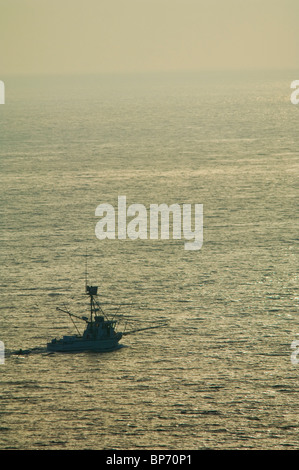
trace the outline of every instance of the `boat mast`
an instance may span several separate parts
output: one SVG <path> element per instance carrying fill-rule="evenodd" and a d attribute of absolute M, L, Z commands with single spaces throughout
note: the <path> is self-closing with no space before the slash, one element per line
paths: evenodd
<path fill-rule="evenodd" d="M 91 324 L 93 320 L 93 315 L 94 301 L 93 296 L 96 295 L 97 295 L 97 291 L 98 287 L 96 286 L 91 286 L 87 285 L 87 251 L 86 249 L 86 254 L 85 273 L 85 288 L 86 294 L 90 296 L 90 320 Z"/>
<path fill-rule="evenodd" d="M 87 255 L 88 257 L 87 253 L 87 249 L 86 248 L 85 263 L 85 292 L 87 292 Z"/>
<path fill-rule="evenodd" d="M 92 318 L 92 296 L 89 292 L 90 298 L 90 321 L 92 324 L 93 319 Z"/>
<path fill-rule="evenodd" d="M 90 320 L 91 324 L 93 320 L 92 318 L 94 305 L 94 300 L 93 296 L 96 295 L 97 295 L 97 291 L 98 287 L 96 286 L 90 286 L 86 285 L 86 294 L 90 296 Z"/>

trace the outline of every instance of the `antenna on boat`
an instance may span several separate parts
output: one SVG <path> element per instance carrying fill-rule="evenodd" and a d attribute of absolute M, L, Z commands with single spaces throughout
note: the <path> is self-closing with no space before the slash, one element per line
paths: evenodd
<path fill-rule="evenodd" d="M 87 253 L 87 249 L 86 248 L 85 261 L 85 292 L 87 292 L 87 255 L 88 257 Z"/>

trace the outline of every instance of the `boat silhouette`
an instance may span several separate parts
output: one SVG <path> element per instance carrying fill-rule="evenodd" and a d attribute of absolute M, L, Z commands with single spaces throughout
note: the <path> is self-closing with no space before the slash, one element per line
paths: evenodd
<path fill-rule="evenodd" d="M 47 351 L 52 352 L 69 352 L 92 351 L 101 352 L 112 351 L 122 346 L 119 343 L 122 337 L 131 334 L 145 330 L 162 327 L 167 325 L 166 321 L 161 320 L 150 326 L 132 329 L 124 332 L 117 331 L 117 326 L 118 322 L 115 318 L 109 319 L 103 310 L 97 298 L 98 292 L 98 286 L 88 286 L 86 280 L 85 292 L 89 297 L 89 316 L 80 316 L 72 313 L 67 310 L 57 307 L 58 310 L 68 314 L 72 320 L 77 331 L 76 335 L 66 335 L 59 339 L 53 338 L 47 345 Z M 80 333 L 73 318 L 76 318 L 87 323 L 83 334 Z"/>

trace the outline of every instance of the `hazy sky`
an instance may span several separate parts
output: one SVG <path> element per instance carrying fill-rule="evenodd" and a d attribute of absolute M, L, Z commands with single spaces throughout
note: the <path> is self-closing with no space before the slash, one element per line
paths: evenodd
<path fill-rule="evenodd" d="M 299 0 L 0 0 L 0 75 L 31 73 L 63 73 L 138 72 L 148 71 L 247 68 L 297 68 L 299 61 Z"/>

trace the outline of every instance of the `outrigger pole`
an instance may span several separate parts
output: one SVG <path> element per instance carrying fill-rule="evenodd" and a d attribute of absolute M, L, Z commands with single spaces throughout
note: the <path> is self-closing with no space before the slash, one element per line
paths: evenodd
<path fill-rule="evenodd" d="M 56 307 L 56 310 L 61 311 L 65 313 L 66 313 L 72 317 L 75 317 L 81 320 L 87 322 L 85 323 L 89 323 L 88 318 L 84 316 L 81 317 L 70 312 L 66 310 L 62 309 L 58 307 Z"/>
<path fill-rule="evenodd" d="M 169 326 L 168 325 L 167 323 L 163 324 L 160 324 L 155 326 L 149 327 L 140 328 L 140 329 L 131 330 L 127 332 L 123 332 L 123 336 L 126 335 L 127 335 L 137 332 L 145 330 L 157 328 L 165 326 Z"/>
<path fill-rule="evenodd" d="M 76 324 L 72 318 L 73 317 L 75 317 L 79 319 L 87 322 L 88 324 L 88 319 L 85 318 L 87 317 L 81 317 L 77 315 L 71 313 L 66 310 L 64 310 L 58 307 L 56 307 L 56 310 L 58 310 L 68 314 L 70 317 L 72 321 L 72 322 L 76 329 L 80 337 L 81 336 L 82 336 L 78 329 Z"/>

